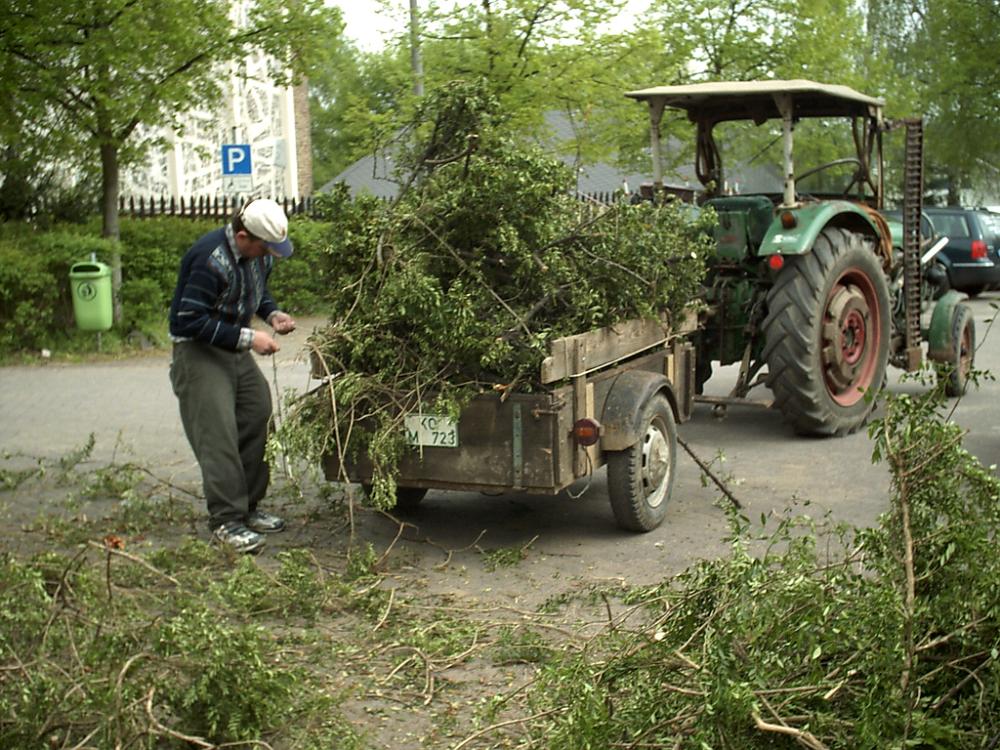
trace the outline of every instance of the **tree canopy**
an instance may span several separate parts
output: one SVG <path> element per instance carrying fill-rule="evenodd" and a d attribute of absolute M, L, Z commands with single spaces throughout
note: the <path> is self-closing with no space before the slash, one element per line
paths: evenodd
<path fill-rule="evenodd" d="M 64 157 L 101 165 L 105 236 L 117 236 L 118 169 L 136 158 L 147 144 L 135 136 L 139 128 L 178 127 L 186 110 L 219 99 L 222 77 L 255 51 L 265 53 L 275 61 L 273 73 L 276 80 L 287 80 L 307 63 L 309 51 L 324 29 L 339 33 L 338 14 L 315 0 L 282 3 L 272 0 L 232 3 L 227 0 L 90 0 L 69 4 L 57 0 L 1 0 L 0 9 L 5 20 L 0 42 L 2 61 L 0 88 L 10 106 L 3 134 L 6 143 L 55 138 Z"/>
<path fill-rule="evenodd" d="M 490 0 L 453 6 L 422 1 L 420 17 L 424 75 L 429 85 L 455 79 L 487 79 L 509 115 L 511 126 L 527 134 L 544 130 L 544 112 L 558 108 L 574 123 L 575 142 L 568 145 L 589 160 L 614 156 L 631 166 L 648 164 L 645 115 L 621 95 L 626 89 L 715 79 L 804 78 L 846 85 L 886 99 L 889 117 L 924 116 L 927 124 L 926 155 L 930 177 L 941 176 L 952 188 L 951 200 L 958 200 L 958 189 L 993 179 L 1000 168 L 1000 139 L 992 125 L 999 105 L 994 94 L 1000 74 L 1000 8 L 994 0 L 920 0 L 871 0 L 860 4 L 842 0 L 724 0 L 654 0 L 626 31 L 614 31 L 608 22 L 623 10 L 622 0 Z M 338 168 L 367 152 L 414 109 L 408 38 L 400 13 L 400 34 L 385 49 L 369 54 L 352 54 L 338 69 L 335 95 L 315 100 L 318 124 L 339 135 Z M 666 131 L 676 128 L 688 143 L 688 124 L 664 121 Z"/>
<path fill-rule="evenodd" d="M 239 71 L 242 59 L 258 51 L 274 60 L 272 75 L 277 80 L 289 80 L 308 63 L 310 49 L 324 29 L 339 34 L 338 13 L 325 8 L 319 0 L 298 0 L 288 4 L 272 0 L 90 0 L 70 4 L 57 0 L 0 0 L 0 9 L 6 25 L 0 36 L 0 89 L 9 105 L 9 116 L 0 133 L 8 149 L 32 149 L 52 138 L 43 155 L 60 154 L 60 163 L 100 164 L 103 237 L 118 239 L 119 169 L 138 157 L 148 143 L 137 137 L 138 128 L 180 127 L 180 116 L 197 105 L 220 100 L 222 76 L 231 70 Z M 121 320 L 121 261 L 117 251 L 112 258 L 115 320 Z"/>

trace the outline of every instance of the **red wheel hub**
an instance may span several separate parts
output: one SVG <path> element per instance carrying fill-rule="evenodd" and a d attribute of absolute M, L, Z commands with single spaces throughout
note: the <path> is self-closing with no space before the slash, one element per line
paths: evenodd
<path fill-rule="evenodd" d="M 828 296 L 821 334 L 821 356 L 825 384 L 831 397 L 841 406 L 849 406 L 858 402 L 863 396 L 862 390 L 871 387 L 877 365 L 881 331 L 877 298 L 874 287 L 867 275 L 856 269 L 850 269 L 837 280 Z"/>

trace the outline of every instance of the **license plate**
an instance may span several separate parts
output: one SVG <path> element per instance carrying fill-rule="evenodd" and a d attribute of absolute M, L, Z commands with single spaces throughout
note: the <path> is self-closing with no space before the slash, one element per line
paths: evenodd
<path fill-rule="evenodd" d="M 452 448 L 458 446 L 458 437 L 457 422 L 445 416 L 420 414 L 413 414 L 405 416 L 405 424 L 407 443 L 414 446 L 435 447 L 447 447 Z"/>

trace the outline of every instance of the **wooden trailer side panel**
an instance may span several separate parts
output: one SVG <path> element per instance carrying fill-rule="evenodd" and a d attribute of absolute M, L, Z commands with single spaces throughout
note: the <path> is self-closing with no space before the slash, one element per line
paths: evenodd
<path fill-rule="evenodd" d="M 458 424 L 458 447 L 412 447 L 399 462 L 398 484 L 404 486 L 460 490 L 494 490 L 505 488 L 533 493 L 554 494 L 573 479 L 566 480 L 560 467 L 566 461 L 563 455 L 570 450 L 567 403 L 560 398 L 561 391 L 543 394 L 514 394 L 502 403 L 498 395 L 486 394 L 475 397 L 463 411 Z M 367 456 L 349 459 L 346 466 L 350 480 L 365 482 L 371 479 L 373 468 Z M 339 480 L 337 456 L 327 456 L 323 461 L 327 479 Z"/>
<path fill-rule="evenodd" d="M 503 402 L 497 393 L 477 395 L 463 410 L 457 426 L 457 447 L 412 447 L 400 459 L 397 476 L 399 486 L 466 491 L 520 491 L 535 494 L 555 494 L 581 478 L 591 475 L 606 462 L 599 443 L 586 448 L 577 444 L 572 435 L 574 421 L 585 418 L 601 421 L 607 397 L 618 375 L 629 370 L 645 370 L 666 376 L 670 380 L 679 422 L 687 419 L 693 395 L 693 348 L 669 329 L 663 321 L 637 320 L 551 342 L 551 355 L 542 366 L 541 380 L 550 389 L 538 394 L 513 394 Z M 374 469 L 367 455 L 346 457 L 347 480 L 369 483 Z M 337 455 L 327 455 L 322 462 L 327 480 L 345 481 Z M 681 324 L 685 333 L 694 326 L 694 316 L 688 316 Z"/>

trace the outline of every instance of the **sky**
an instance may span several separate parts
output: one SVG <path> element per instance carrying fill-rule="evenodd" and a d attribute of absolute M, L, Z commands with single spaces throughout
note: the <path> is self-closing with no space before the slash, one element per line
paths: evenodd
<path fill-rule="evenodd" d="M 365 51 L 373 51 L 381 46 L 386 36 L 403 30 L 407 21 L 409 10 L 409 0 L 392 0 L 393 11 L 387 15 L 381 3 L 374 0 L 326 0 L 332 5 L 340 8 L 346 25 L 345 34 L 357 43 L 358 47 Z M 625 10 L 611 21 L 611 29 L 618 30 L 623 28 L 628 22 L 649 5 L 650 0 L 628 0 Z"/>

